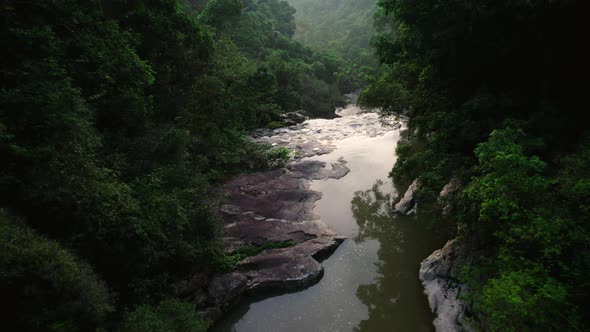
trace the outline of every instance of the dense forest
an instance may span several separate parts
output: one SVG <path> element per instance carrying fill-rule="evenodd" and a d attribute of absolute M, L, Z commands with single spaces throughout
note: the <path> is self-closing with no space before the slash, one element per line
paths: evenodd
<path fill-rule="evenodd" d="M 285 2 L 276 0 L 144 1 L 5 1 L 1 6 L 1 44 L 3 49 L 0 91 L 0 151 L 3 162 L 0 174 L 0 256 L 3 314 L 6 329 L 14 331 L 85 331 L 97 329 L 134 331 L 185 331 L 205 328 L 206 324 L 195 315 L 192 305 L 171 298 L 171 285 L 195 271 L 223 269 L 225 259 L 219 235 L 217 208 L 222 198 L 211 190 L 213 186 L 233 174 L 279 166 L 288 156 L 289 151 L 254 145 L 245 135 L 248 128 L 281 126 L 281 113 L 303 109 L 313 116 L 330 116 L 343 99 L 339 84 L 339 63 L 333 57 L 312 51 L 292 39 L 295 32 L 294 9 Z"/>
<path fill-rule="evenodd" d="M 422 1 L 380 0 L 376 23 L 378 32 L 373 42 L 383 69 L 373 79 L 359 100 L 366 106 L 381 107 L 385 113 L 402 113 L 410 115 L 410 142 L 398 146 L 399 159 L 392 173 L 398 183 L 407 183 L 419 178 L 418 204 L 422 207 L 451 204 L 460 224 L 459 238 L 462 246 L 474 254 L 475 264 L 464 267 L 464 278 L 471 290 L 469 297 L 487 329 L 494 331 L 580 331 L 590 328 L 587 306 L 590 299 L 590 285 L 587 280 L 590 269 L 590 137 L 585 100 L 586 85 L 581 82 L 586 77 L 588 56 L 578 36 L 587 24 L 587 3 L 583 1 Z M 443 202 L 438 199 L 440 190 L 452 177 L 462 183 L 462 189 Z"/>
<path fill-rule="evenodd" d="M 295 39 L 315 50 L 326 52 L 341 60 L 345 69 L 341 71 L 341 75 L 347 75 L 356 81 L 349 82 L 355 88 L 362 88 L 366 83 L 364 78 L 373 71 L 373 67 L 377 66 L 376 58 L 370 46 L 370 41 L 374 33 L 373 23 L 374 19 L 374 14 L 377 8 L 375 0 L 287 0 L 298 11 L 295 13 L 296 25 Z"/>
<path fill-rule="evenodd" d="M 464 267 L 463 281 L 470 285 L 468 298 L 487 331 L 584 331 L 589 329 L 590 275 L 590 134 L 584 100 L 589 55 L 582 38 L 589 7 L 583 0 L 532 1 L 344 0 L 77 0 L 31 1 L 5 0 L 1 6 L 0 129 L 0 279 L 5 330 L 16 331 L 205 331 L 210 323 L 196 314 L 193 304 L 174 298 L 173 285 L 198 271 L 227 270 L 229 257 L 224 253 L 218 211 L 224 197 L 213 189 L 232 175 L 280 167 L 289 157 L 289 150 L 254 144 L 248 137 L 249 129 L 283 127 L 283 113 L 302 110 L 312 117 L 334 117 L 334 108 L 345 104 L 344 94 L 364 87 L 359 104 L 382 109 L 383 114 L 409 114 L 409 139 L 397 147 L 399 158 L 391 174 L 398 184 L 408 185 L 417 178 L 420 211 L 435 213 L 450 205 L 460 244 L 474 255 L 474 265 Z M 440 191 L 451 179 L 461 184 L 461 189 L 441 201 Z"/>

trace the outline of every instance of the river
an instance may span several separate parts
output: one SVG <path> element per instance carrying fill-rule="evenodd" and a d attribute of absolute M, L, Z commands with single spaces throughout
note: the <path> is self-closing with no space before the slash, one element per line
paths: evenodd
<path fill-rule="evenodd" d="M 390 208 L 398 194 L 388 174 L 396 161 L 395 149 L 403 129 L 403 123 L 381 120 L 377 113 L 364 112 L 354 105 L 336 111 L 341 117 L 329 120 L 319 119 L 308 120 L 295 128 L 275 131 L 272 137 L 264 138 L 270 143 L 298 148 L 313 146 L 310 141 L 321 145 L 312 149 L 330 153 L 308 157 L 330 163 L 344 159 L 351 172 L 341 179 L 315 180 L 311 188 L 324 194 L 313 210 L 337 232 L 348 237 L 332 256 L 322 262 L 326 273 L 319 283 L 302 291 L 266 298 L 253 298 L 245 300 L 225 317 L 214 329 L 219 332 L 234 331 L 242 332 L 285 331 L 433 331 L 433 317 L 418 278 L 419 263 L 446 242 L 444 235 L 428 229 L 429 217 L 395 215 Z"/>

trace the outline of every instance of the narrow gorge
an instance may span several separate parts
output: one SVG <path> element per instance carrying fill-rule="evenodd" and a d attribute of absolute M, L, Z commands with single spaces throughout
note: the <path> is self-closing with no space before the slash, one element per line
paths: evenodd
<path fill-rule="evenodd" d="M 447 233 L 429 228 L 428 215 L 396 212 L 395 207 L 402 198 L 388 174 L 396 160 L 395 147 L 404 136 L 407 118 L 381 117 L 378 112 L 363 110 L 353 104 L 336 111 L 338 117 L 329 120 L 313 119 L 291 127 L 255 132 L 255 141 L 279 147 L 288 147 L 294 151 L 292 160 L 281 170 L 242 175 L 226 183 L 221 189 L 229 193 L 229 201 L 221 207 L 225 222 L 225 238 L 230 253 L 246 245 L 262 246 L 266 243 L 287 243 L 286 247 L 265 250 L 237 263 L 236 271 L 221 277 L 235 282 L 225 281 L 230 296 L 222 299 L 222 303 L 209 300 L 216 308 L 207 310 L 230 309 L 229 313 L 220 320 L 214 331 L 297 331 L 308 330 L 339 331 L 371 331 L 387 329 L 415 331 L 431 331 L 434 318 L 419 279 L 420 262 L 436 249 L 444 245 Z M 239 300 L 236 308 L 229 308 Z"/>

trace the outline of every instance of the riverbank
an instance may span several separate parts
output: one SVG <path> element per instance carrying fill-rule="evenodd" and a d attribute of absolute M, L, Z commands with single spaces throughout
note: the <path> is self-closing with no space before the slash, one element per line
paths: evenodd
<path fill-rule="evenodd" d="M 461 298 L 463 285 L 458 283 L 457 252 L 450 244 L 428 256 L 432 251 L 443 246 L 446 240 L 444 235 L 425 228 L 430 217 L 418 214 L 413 195 L 419 184 L 413 183 L 403 195 L 399 194 L 387 176 L 395 160 L 395 147 L 400 140 L 404 122 L 393 119 L 382 120 L 377 113 L 367 113 L 352 104 L 338 111 L 340 118 L 329 120 L 316 119 L 286 128 L 257 131 L 255 141 L 279 147 L 287 147 L 294 151 L 293 157 L 284 168 L 266 172 L 241 175 L 225 183 L 219 190 L 227 195 L 228 200 L 221 208 L 227 256 L 236 258 L 234 271 L 204 278 L 188 287 L 182 288 L 184 297 L 191 293 L 201 313 L 213 321 L 223 320 L 216 326 L 216 331 L 275 331 L 293 331 L 318 328 L 337 331 L 372 329 L 393 326 L 405 329 L 429 331 L 434 328 L 438 331 L 467 330 L 466 306 Z"/>
<path fill-rule="evenodd" d="M 458 228 L 454 239 L 450 240 L 441 248 L 436 250 L 420 263 L 418 276 L 424 289 L 424 293 L 427 297 L 430 309 L 435 316 L 433 323 L 436 332 L 476 332 L 481 330 L 481 323 L 475 316 L 471 303 L 468 299 L 469 287 L 461 278 L 463 268 L 472 264 L 479 253 L 476 246 L 468 246 L 463 240 Z M 409 215 L 419 214 L 418 205 L 414 196 L 421 184 L 416 178 L 409 186 L 399 200 L 392 207 L 398 214 Z M 453 178 L 441 191 L 439 197 L 441 201 L 447 200 L 449 195 L 453 195 L 460 189 L 460 182 L 458 178 Z M 448 204 L 442 204 L 442 215 L 448 217 L 453 211 L 452 205 Z"/>
<path fill-rule="evenodd" d="M 330 331 L 375 330 L 393 328 L 401 330 L 430 331 L 434 317 L 429 309 L 427 300 L 416 274 L 420 262 L 433 250 L 443 245 L 446 239 L 433 231 L 426 229 L 427 220 L 421 220 L 422 216 L 397 216 L 389 209 L 398 195 L 388 175 L 396 159 L 395 152 L 396 144 L 400 140 L 403 123 L 393 118 L 382 120 L 378 113 L 365 113 L 353 104 L 338 112 L 341 117 L 331 120 L 314 119 L 297 126 L 259 134 L 257 140 L 279 147 L 286 146 L 299 152 L 296 159 L 283 172 L 290 174 L 314 171 L 307 175 L 296 175 L 300 179 L 311 180 L 309 189 L 322 195 L 314 203 L 312 214 L 304 219 L 321 217 L 321 221 L 345 239 L 330 257 L 320 262 L 325 273 L 318 282 L 300 291 L 283 294 L 275 292 L 272 296 L 247 296 L 219 322 L 214 331 L 284 331 L 321 330 Z M 329 175 L 341 175 L 345 168 L 347 174 L 339 179 Z"/>

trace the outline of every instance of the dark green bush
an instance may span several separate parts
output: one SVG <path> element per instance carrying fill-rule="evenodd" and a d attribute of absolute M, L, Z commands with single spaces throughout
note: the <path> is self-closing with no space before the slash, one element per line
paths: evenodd
<path fill-rule="evenodd" d="M 106 285 L 95 273 L 91 267 L 59 244 L 40 235 L 20 222 L 0 213 L 0 286 L 2 290 L 1 300 L 6 328 L 13 331 L 84 331 L 100 325 L 114 309 L 110 293 Z"/>
<path fill-rule="evenodd" d="M 156 306 L 144 305 L 139 306 L 133 311 L 127 314 L 123 325 L 120 332 L 205 332 L 209 326 L 209 323 L 201 318 L 195 312 L 194 306 L 190 303 L 181 301 L 174 299 L 165 299 Z"/>

